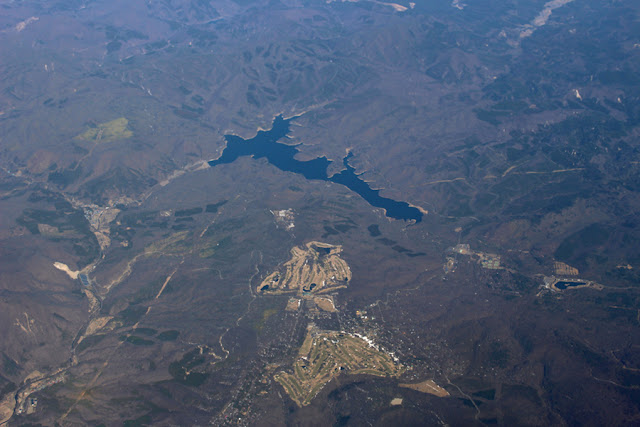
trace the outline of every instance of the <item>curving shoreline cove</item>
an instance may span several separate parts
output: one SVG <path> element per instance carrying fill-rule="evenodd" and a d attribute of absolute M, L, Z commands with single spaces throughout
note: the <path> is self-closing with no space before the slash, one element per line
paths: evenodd
<path fill-rule="evenodd" d="M 405 202 L 398 201 L 380 196 L 379 191 L 371 188 L 360 176 L 349 163 L 352 153 L 348 153 L 343 160 L 344 170 L 329 177 L 326 171 L 332 162 L 325 157 L 319 157 L 313 160 L 303 161 L 295 159 L 295 155 L 299 152 L 296 145 L 288 145 L 277 142 L 288 135 L 290 129 L 289 124 L 293 118 L 285 119 L 280 115 L 275 118 L 271 129 L 258 131 L 255 137 L 247 140 L 235 135 L 225 135 L 227 144 L 219 158 L 208 162 L 211 167 L 222 164 L 232 163 L 240 157 L 249 156 L 256 158 L 266 158 L 270 164 L 283 171 L 297 173 L 309 180 L 319 180 L 331 182 L 343 185 L 359 195 L 373 207 L 384 209 L 387 217 L 400 220 L 420 222 L 423 216 L 421 211 Z"/>

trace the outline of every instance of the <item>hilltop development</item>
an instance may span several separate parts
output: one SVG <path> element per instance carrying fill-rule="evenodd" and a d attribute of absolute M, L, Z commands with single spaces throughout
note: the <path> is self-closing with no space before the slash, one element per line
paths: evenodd
<path fill-rule="evenodd" d="M 404 371 L 404 367 L 396 362 L 391 354 L 383 351 L 365 337 L 349 334 L 345 332 L 319 330 L 312 324 L 309 328 L 296 360 L 293 365 L 293 373 L 283 372 L 276 374 L 275 378 L 283 387 L 292 400 L 299 406 L 307 406 L 323 387 L 342 373 L 355 374 L 365 374 L 383 377 L 397 377 Z"/>
<path fill-rule="evenodd" d="M 302 295 L 325 293 L 346 287 L 351 278 L 351 271 L 348 265 L 340 256 L 343 247 L 312 241 L 301 247 L 295 247 L 291 249 L 291 259 L 285 263 L 277 270 L 266 277 L 257 288 L 258 293 L 269 294 L 295 293 Z"/>

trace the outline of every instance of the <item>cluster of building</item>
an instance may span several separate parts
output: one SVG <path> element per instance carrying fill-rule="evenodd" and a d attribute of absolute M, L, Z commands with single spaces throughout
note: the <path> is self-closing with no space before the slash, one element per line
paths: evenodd
<path fill-rule="evenodd" d="M 448 251 L 457 254 L 471 256 L 478 256 L 478 262 L 482 268 L 494 270 L 502 269 L 501 262 L 501 258 L 498 254 L 480 252 L 472 251 L 469 244 L 459 244 Z M 444 266 L 445 273 L 453 272 L 455 269 L 455 258 L 451 257 L 447 257 L 447 260 Z"/>
<path fill-rule="evenodd" d="M 277 225 L 284 227 L 288 231 L 292 230 L 296 226 L 294 221 L 295 217 L 294 211 L 291 209 L 282 210 L 270 211 L 274 217 Z"/>

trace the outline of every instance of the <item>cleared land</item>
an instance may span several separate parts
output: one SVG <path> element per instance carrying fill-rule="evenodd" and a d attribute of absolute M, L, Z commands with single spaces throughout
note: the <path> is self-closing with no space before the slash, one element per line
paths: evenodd
<path fill-rule="evenodd" d="M 287 311 L 298 311 L 301 305 L 301 299 L 297 298 L 290 298 L 287 303 L 286 310 Z"/>
<path fill-rule="evenodd" d="M 334 303 L 333 299 L 330 295 L 329 297 L 314 297 L 313 300 L 316 306 L 320 309 L 327 312 L 336 312 L 337 310 Z"/>
<path fill-rule="evenodd" d="M 412 389 L 420 392 L 425 393 L 431 394 L 440 397 L 446 397 L 450 394 L 443 388 L 439 386 L 432 380 L 427 380 L 422 382 L 414 384 L 399 384 L 400 387 Z"/>
<path fill-rule="evenodd" d="M 15 398 L 13 393 L 7 393 L 4 397 L 0 402 L 0 424 L 3 424 L 9 420 L 13 415 L 14 410 L 15 406 Z"/>
<path fill-rule="evenodd" d="M 343 247 L 312 241 L 301 247 L 295 247 L 291 249 L 291 259 L 285 263 L 276 271 L 268 275 L 257 288 L 258 292 L 272 294 L 278 294 L 294 292 L 299 294 L 318 293 L 324 293 L 345 287 L 351 279 L 351 272 L 346 262 L 339 257 Z"/>
<path fill-rule="evenodd" d="M 54 267 L 60 270 L 65 272 L 68 276 L 74 280 L 78 278 L 79 271 L 72 271 L 66 264 L 59 262 L 54 262 Z"/>
<path fill-rule="evenodd" d="M 293 373 L 282 372 L 275 375 L 275 379 L 281 384 L 289 396 L 300 406 L 308 405 L 323 387 L 342 372 L 350 374 L 366 374 L 380 376 L 399 376 L 405 368 L 395 362 L 390 355 L 378 349 L 363 339 L 343 332 L 331 331 L 321 331 L 311 327 L 299 351 L 298 357 L 293 366 Z"/>

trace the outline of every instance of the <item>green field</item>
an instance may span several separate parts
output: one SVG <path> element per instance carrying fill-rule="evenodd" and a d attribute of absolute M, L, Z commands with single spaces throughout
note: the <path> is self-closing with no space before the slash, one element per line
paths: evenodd
<path fill-rule="evenodd" d="M 75 139 L 87 141 L 106 142 L 110 142 L 116 140 L 130 138 L 134 134 L 128 127 L 129 122 L 126 118 L 122 117 L 111 121 L 106 122 L 90 128 L 81 134 L 77 135 Z"/>

